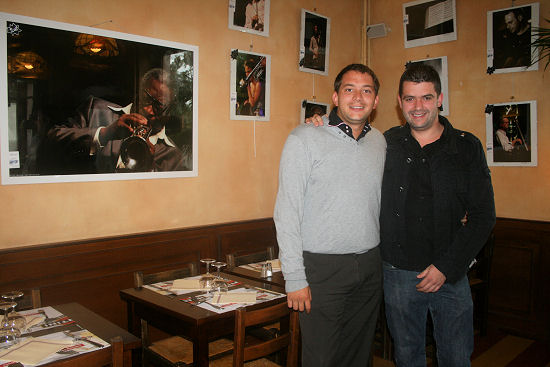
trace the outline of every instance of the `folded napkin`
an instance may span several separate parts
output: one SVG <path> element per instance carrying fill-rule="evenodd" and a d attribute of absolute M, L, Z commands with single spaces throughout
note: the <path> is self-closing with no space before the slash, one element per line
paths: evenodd
<path fill-rule="evenodd" d="M 215 293 L 209 303 L 217 305 L 218 304 L 236 303 L 247 304 L 254 304 L 256 301 L 256 292 L 229 292 L 225 293 Z"/>
<path fill-rule="evenodd" d="M 73 344 L 72 340 L 53 340 L 29 337 L 19 343 L 14 345 L 2 352 L 0 352 L 0 360 L 16 361 L 24 364 L 25 365 L 35 365 L 50 355 L 57 352 L 66 347 Z"/>
<path fill-rule="evenodd" d="M 25 327 L 27 330 L 34 326 L 35 326 L 42 323 L 45 319 L 46 318 L 45 315 L 41 314 L 34 314 L 32 315 L 28 315 L 24 316 L 26 321 Z"/>
<path fill-rule="evenodd" d="M 196 278 L 185 278 L 181 279 L 178 279 L 174 280 L 174 281 L 171 288 L 170 289 L 171 291 L 184 290 L 205 290 L 205 288 L 202 288 L 200 283 L 200 279 Z"/>

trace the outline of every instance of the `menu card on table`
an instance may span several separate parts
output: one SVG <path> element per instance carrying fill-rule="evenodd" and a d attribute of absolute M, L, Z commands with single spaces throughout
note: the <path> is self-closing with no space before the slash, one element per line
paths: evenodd
<path fill-rule="evenodd" d="M 0 367 L 15 366 L 38 366 L 58 360 L 101 349 L 111 345 L 104 341 L 87 330 L 83 329 L 71 319 L 51 307 L 42 308 L 18 312 L 27 319 L 27 326 L 17 344 L 5 349 L 0 350 Z"/>

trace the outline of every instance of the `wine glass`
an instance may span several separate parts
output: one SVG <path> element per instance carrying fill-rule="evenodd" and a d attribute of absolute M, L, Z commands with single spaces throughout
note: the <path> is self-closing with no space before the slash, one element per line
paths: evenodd
<path fill-rule="evenodd" d="M 214 281 L 212 286 L 215 291 L 219 293 L 228 291 L 228 285 L 226 281 L 220 275 L 220 268 L 221 268 L 227 265 L 225 262 L 220 262 L 219 261 L 212 263 L 213 264 L 211 265 L 217 268 L 217 276 Z"/>
<path fill-rule="evenodd" d="M 202 275 L 199 281 L 200 286 L 202 289 L 206 289 L 206 294 L 209 295 L 209 292 L 212 287 L 215 278 L 210 272 L 210 268 L 209 270 L 210 265 L 216 261 L 215 259 L 207 258 L 206 259 L 202 259 L 199 261 L 205 264 L 206 264 L 206 273 Z"/>
<path fill-rule="evenodd" d="M 17 305 L 15 302 L 0 302 L 0 310 L 3 310 L 4 316 L 1 322 L 0 327 L 0 349 L 7 348 L 18 343 L 18 338 L 21 334 L 19 329 L 15 328 L 13 324 L 9 321 L 8 316 L 9 310 Z"/>
<path fill-rule="evenodd" d="M 21 331 L 24 331 L 26 325 L 26 321 L 25 317 L 21 315 L 16 312 L 16 304 L 15 300 L 23 297 L 24 293 L 21 291 L 11 291 L 2 294 L 1 297 L 5 300 L 14 303 L 11 312 L 7 315 L 10 322 L 16 328 Z"/>

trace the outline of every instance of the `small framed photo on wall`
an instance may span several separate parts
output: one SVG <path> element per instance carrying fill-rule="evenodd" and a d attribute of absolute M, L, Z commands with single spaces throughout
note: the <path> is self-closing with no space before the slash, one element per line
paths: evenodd
<path fill-rule="evenodd" d="M 328 75 L 329 57 L 330 19 L 324 16 L 302 9 L 301 18 L 300 50 L 299 53 L 299 70 L 324 75 Z"/>
<path fill-rule="evenodd" d="M 233 120 L 246 120 L 269 121 L 270 117 L 270 71 L 271 59 L 270 55 L 261 54 L 243 50 L 233 49 L 231 53 L 230 109 L 230 118 Z"/>
<path fill-rule="evenodd" d="M 311 117 L 316 114 L 320 116 L 327 115 L 330 111 L 330 105 L 326 103 L 316 102 L 318 101 L 303 100 L 301 106 L 301 114 L 300 123 L 305 123 L 305 119 Z"/>
<path fill-rule="evenodd" d="M 269 36 L 270 0 L 229 0 L 228 11 L 229 21 L 229 28 L 235 30 L 265 36 Z"/>
<path fill-rule="evenodd" d="M 532 64 L 532 60 L 538 60 L 538 51 L 535 47 L 531 47 L 531 43 L 535 38 L 532 33 L 533 29 L 537 28 L 539 24 L 539 2 L 525 5 L 490 11 L 487 14 L 487 65 L 489 73 L 502 73 L 538 70 L 538 61 Z"/>
<path fill-rule="evenodd" d="M 537 166 L 537 116 L 536 101 L 524 101 L 526 102 L 502 103 L 487 106 L 486 113 L 487 159 L 488 165 L 493 166 Z"/>
<path fill-rule="evenodd" d="M 456 11 L 455 0 L 417 0 L 403 4 L 403 16 L 405 48 L 420 46 L 443 42 L 452 41 L 457 39 Z"/>
<path fill-rule="evenodd" d="M 411 64 L 420 63 L 429 65 L 433 67 L 438 73 L 440 77 L 441 83 L 441 92 L 443 95 L 443 100 L 442 105 L 440 109 L 440 114 L 444 116 L 449 116 L 449 103 L 448 80 L 448 72 L 447 59 L 446 55 L 441 57 L 424 59 L 420 60 L 410 61 Z"/>

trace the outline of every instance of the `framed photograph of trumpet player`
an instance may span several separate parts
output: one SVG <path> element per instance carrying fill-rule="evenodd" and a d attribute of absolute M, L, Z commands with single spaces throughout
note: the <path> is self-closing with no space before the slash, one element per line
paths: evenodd
<path fill-rule="evenodd" d="M 299 70 L 302 71 L 324 75 L 328 75 L 329 59 L 330 23 L 330 18 L 302 9 L 301 14 L 301 28 L 300 39 L 299 62 Z"/>
<path fill-rule="evenodd" d="M 525 71 L 538 70 L 538 62 L 534 62 L 538 57 L 538 49 L 535 47 L 531 47 L 531 42 L 537 38 L 533 33 L 539 24 L 539 2 L 530 4 L 495 10 L 487 12 L 487 70 L 488 74 L 499 73 L 520 72 Z"/>
<path fill-rule="evenodd" d="M 263 54 L 235 49 L 233 49 L 230 56 L 231 68 L 230 93 L 230 119 L 235 120 L 245 120 L 266 121 L 270 121 L 270 73 L 271 59 L 270 55 Z"/>
<path fill-rule="evenodd" d="M 269 36 L 270 1 L 271 0 L 229 0 L 228 10 L 229 20 L 229 28 L 234 30 L 265 36 Z"/>
<path fill-rule="evenodd" d="M 318 101 L 303 100 L 301 106 L 301 115 L 300 122 L 305 124 L 305 119 L 311 117 L 316 114 L 322 116 L 330 112 L 330 105 L 326 103 L 316 102 Z"/>
<path fill-rule="evenodd" d="M 0 127 L 2 184 L 21 184 L 188 177 L 196 176 L 198 167 L 197 145 L 198 117 L 198 47 L 174 42 L 40 19 L 0 13 L 0 86 L 0 117 L 3 122 Z"/>
<path fill-rule="evenodd" d="M 455 0 L 417 0 L 409 2 L 403 4 L 403 20 L 405 48 L 408 48 L 456 40 L 457 36 L 456 7 Z"/>
<path fill-rule="evenodd" d="M 448 72 L 447 59 L 446 55 L 441 57 L 424 59 L 420 60 L 408 61 L 413 64 L 418 63 L 426 64 L 432 66 L 438 73 L 440 77 L 441 83 L 441 90 L 443 97 L 442 105 L 440 108 L 440 114 L 444 116 L 449 116 L 449 103 L 448 80 Z"/>
<path fill-rule="evenodd" d="M 505 103 L 494 104 L 486 106 L 487 161 L 489 166 L 537 166 L 537 114 L 536 101 L 523 101 L 525 102 Z"/>

